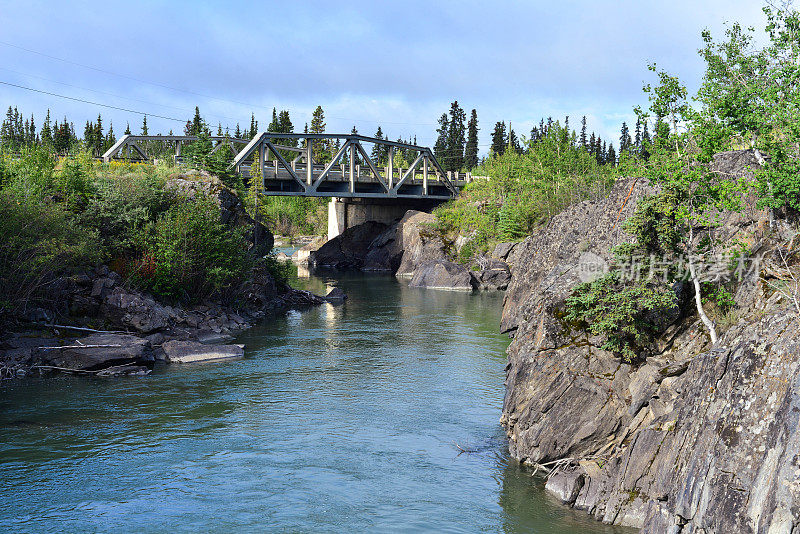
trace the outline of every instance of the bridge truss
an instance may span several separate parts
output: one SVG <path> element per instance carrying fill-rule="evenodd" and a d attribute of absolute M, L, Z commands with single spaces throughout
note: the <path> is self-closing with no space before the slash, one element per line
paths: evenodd
<path fill-rule="evenodd" d="M 102 157 L 104 162 L 108 162 L 114 159 L 123 159 L 131 161 L 149 161 L 159 157 L 172 156 L 180 160 L 181 154 L 181 146 L 198 140 L 198 136 L 158 135 L 153 136 L 145 135 L 136 135 L 126 134 L 104 153 Z M 212 154 L 227 145 L 235 155 L 241 147 L 248 144 L 248 140 L 233 138 L 226 136 L 210 136 L 213 145 Z"/>
<path fill-rule="evenodd" d="M 459 189 L 442 168 L 430 148 L 353 134 L 300 134 L 265 132 L 254 137 L 235 157 L 233 164 L 237 172 L 246 177 L 261 177 L 264 194 L 278 196 L 301 196 L 355 198 L 405 198 L 447 200 L 456 197 Z M 341 144 L 329 163 L 321 164 L 315 161 L 315 146 L 325 142 L 330 146 L 335 140 Z M 362 143 L 378 145 L 387 155 L 387 166 L 381 168 L 367 152 Z M 399 149 L 414 160 L 408 168 L 394 167 L 395 154 Z M 305 140 L 304 146 L 298 147 L 277 144 L 289 140 Z"/>

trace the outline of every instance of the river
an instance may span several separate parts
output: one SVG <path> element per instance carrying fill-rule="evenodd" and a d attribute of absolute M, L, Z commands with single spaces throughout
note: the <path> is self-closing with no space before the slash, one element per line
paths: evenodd
<path fill-rule="evenodd" d="M 158 367 L 147 377 L 108 379 L 65 377 L 6 381 L 0 385 L 0 527 L 7 532 L 359 532 L 489 532 L 586 533 L 617 532 L 561 505 L 543 492 L 543 483 L 507 457 L 505 436 L 498 422 L 502 406 L 506 337 L 497 333 L 503 295 L 413 289 L 387 276 L 342 275 L 307 279 L 303 284 L 320 293 L 337 284 L 350 296 L 343 306 L 328 305 L 282 316 L 239 337 L 248 346 L 244 360 Z"/>

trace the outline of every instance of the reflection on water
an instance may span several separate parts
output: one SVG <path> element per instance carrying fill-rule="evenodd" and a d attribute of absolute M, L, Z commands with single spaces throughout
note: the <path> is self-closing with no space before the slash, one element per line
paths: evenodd
<path fill-rule="evenodd" d="M 338 285 L 350 295 L 345 304 L 289 313 L 239 338 L 248 346 L 245 360 L 210 364 L 162 367 L 148 377 L 94 380 L 69 377 L 0 384 L 0 498 L 0 524 L 9 531 L 236 531 L 335 532 L 371 531 L 518 532 L 610 532 L 607 528 L 555 503 L 543 493 L 542 485 L 507 459 L 505 439 L 498 422 L 502 402 L 506 338 L 497 334 L 502 295 L 431 291 L 409 288 L 391 277 L 355 276 L 314 276 L 304 283 L 318 294 Z"/>

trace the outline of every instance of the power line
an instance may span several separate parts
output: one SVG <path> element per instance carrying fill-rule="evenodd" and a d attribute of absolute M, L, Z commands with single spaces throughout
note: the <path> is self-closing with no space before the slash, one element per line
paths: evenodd
<path fill-rule="evenodd" d="M 142 79 L 137 77 L 111 71 L 90 65 L 77 62 L 20 46 L 9 42 L 0 41 L 2 45 L 21 50 L 33 54 L 105 74 L 119 77 L 165 89 L 172 91 L 180 92 L 221 102 L 236 104 L 246 106 L 252 108 L 259 108 L 271 112 L 271 108 L 235 100 L 224 99 L 196 92 Z M 383 122 L 370 119 L 360 119 L 344 117 L 329 116 L 328 118 L 339 120 L 357 122 L 367 122 L 377 124 L 411 125 L 422 126 L 433 126 L 437 123 L 388 122 Z M 305 115 L 312 116 L 312 114 L 302 114 Z"/>
<path fill-rule="evenodd" d="M 83 87 L 36 75 L 22 72 L 0 66 L 0 70 L 2 70 L 25 77 L 39 79 L 51 83 L 53 83 L 80 90 L 92 92 L 97 94 L 104 95 L 149 105 L 172 109 L 178 111 L 186 111 L 184 108 L 167 104 L 161 104 L 149 101 L 129 97 L 114 93 Z M 232 121 L 236 121 L 237 119 L 230 117 L 219 115 L 212 115 L 212 117 L 221 118 Z"/>
<path fill-rule="evenodd" d="M 88 100 L 38 89 L 0 80 L 0 84 L 6 85 L 12 87 L 38 93 L 56 97 L 68 100 L 120 111 L 151 117 L 174 121 L 185 125 L 186 120 L 173 117 L 140 111 Z M 491 146 L 491 144 L 478 144 L 479 147 Z M 444 151 L 439 154 L 454 153 L 451 151 Z"/>
<path fill-rule="evenodd" d="M 153 117 L 185 123 L 185 120 L 161 115 L 148 113 L 140 111 L 91 101 L 87 100 L 37 89 L 8 82 L 0 80 L 0 84 L 51 96 L 102 107 L 147 116 Z"/>

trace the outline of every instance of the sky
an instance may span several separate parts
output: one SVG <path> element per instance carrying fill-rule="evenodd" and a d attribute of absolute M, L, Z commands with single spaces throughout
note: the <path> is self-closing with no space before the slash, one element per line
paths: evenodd
<path fill-rule="evenodd" d="M 561 120 L 568 115 L 574 129 L 585 114 L 589 128 L 617 145 L 622 121 L 635 122 L 632 107 L 646 102 L 641 85 L 652 80 L 646 64 L 651 63 L 679 75 L 692 93 L 698 88 L 704 68 L 697 54 L 704 27 L 719 37 L 730 20 L 763 29 L 762 3 L 756 0 L 474 1 L 259 2 L 145 1 L 128 2 L 0 1 L 0 83 L 0 107 L 16 106 L 27 116 L 34 114 L 38 125 L 49 107 L 53 119 L 67 116 L 81 136 L 85 122 L 102 114 L 106 128 L 110 119 L 118 136 L 129 122 L 133 133 L 140 133 L 143 112 L 148 114 L 149 133 L 180 132 L 196 106 L 212 126 L 249 125 L 252 111 L 265 131 L 273 109 L 289 109 L 296 131 L 301 131 L 318 104 L 324 107 L 328 132 L 348 134 L 354 125 L 363 135 L 373 135 L 379 126 L 390 139 L 417 137 L 418 144 L 430 146 L 435 142 L 437 121 L 455 99 L 465 111 L 478 110 L 480 153 L 486 154 L 495 122 L 506 121 L 519 134 L 528 136 L 532 127 L 548 116 Z M 14 87 L 9 84 L 130 110 L 122 111 Z"/>

